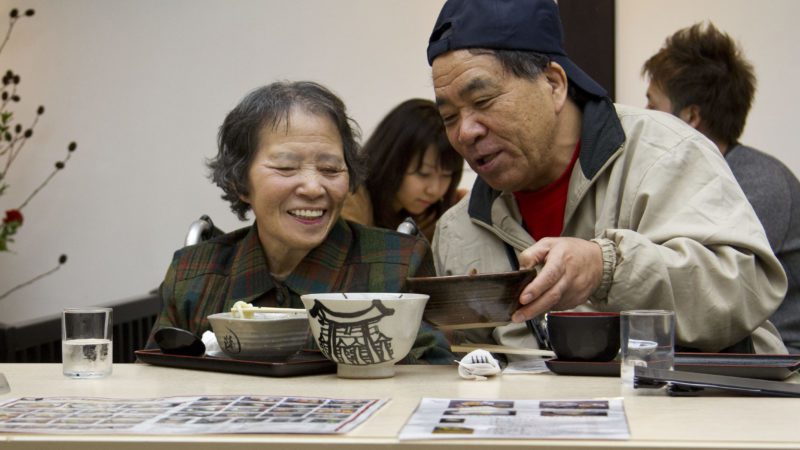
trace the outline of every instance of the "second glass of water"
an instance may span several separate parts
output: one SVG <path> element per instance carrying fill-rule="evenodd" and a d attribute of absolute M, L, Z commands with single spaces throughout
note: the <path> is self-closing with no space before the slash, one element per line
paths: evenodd
<path fill-rule="evenodd" d="M 622 360 L 621 365 L 621 374 L 623 389 L 629 392 L 633 391 L 634 371 L 635 366 L 643 366 L 661 369 L 672 370 L 674 365 L 674 351 L 675 317 L 674 311 L 658 310 L 632 310 L 621 312 L 620 334 L 621 339 L 620 343 Z M 654 394 L 659 393 L 657 389 L 637 389 L 636 394 Z"/>
<path fill-rule="evenodd" d="M 65 308 L 62 313 L 62 351 L 63 375 L 74 378 L 101 378 L 111 374 L 112 370 L 113 351 L 112 342 L 112 309 L 99 307 L 81 307 L 77 308 Z"/>

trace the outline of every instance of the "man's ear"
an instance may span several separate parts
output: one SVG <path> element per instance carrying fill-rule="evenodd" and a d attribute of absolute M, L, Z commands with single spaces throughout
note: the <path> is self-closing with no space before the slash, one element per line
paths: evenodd
<path fill-rule="evenodd" d="M 679 112 L 678 117 L 685 122 L 694 128 L 698 130 L 701 125 L 702 121 L 702 117 L 700 113 L 700 109 L 698 105 L 690 105 L 685 107 Z"/>
<path fill-rule="evenodd" d="M 551 61 L 545 69 L 543 73 L 547 82 L 551 87 L 553 95 L 553 99 L 558 113 L 562 109 L 567 97 L 568 85 L 568 78 L 563 68 L 560 64 Z"/>

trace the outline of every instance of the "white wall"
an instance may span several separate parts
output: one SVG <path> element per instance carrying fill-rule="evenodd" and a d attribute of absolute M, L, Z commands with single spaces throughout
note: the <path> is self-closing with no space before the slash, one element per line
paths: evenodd
<path fill-rule="evenodd" d="M 277 79 L 311 79 L 329 86 L 342 97 L 367 135 L 390 108 L 408 97 L 432 97 L 430 74 L 425 58 L 427 38 L 443 0 L 36 0 L 18 1 L 0 0 L 0 18 L 13 7 L 37 9 L 34 18 L 20 21 L 9 44 L 0 56 L 0 71 L 10 67 L 22 75 L 22 103 L 14 112 L 26 123 L 40 103 L 48 108 L 29 144 L 8 175 L 10 190 L 0 198 L 0 212 L 18 206 L 63 154 L 69 140 L 80 144 L 67 168 L 23 211 L 26 219 L 11 253 L 0 253 L 0 292 L 54 265 L 60 253 L 69 254 L 69 262 L 57 273 L 0 301 L 0 322 L 12 322 L 55 313 L 63 306 L 107 303 L 145 294 L 160 283 L 174 250 L 182 245 L 188 225 L 202 213 L 209 213 L 220 227 L 229 231 L 242 225 L 219 197 L 220 191 L 205 178 L 204 158 L 215 155 L 215 132 L 225 115 L 248 90 Z M 760 89 L 743 141 L 781 157 L 797 174 L 800 160 L 789 151 L 796 135 L 789 121 L 799 95 L 790 82 L 799 79 L 796 52 L 791 53 L 790 43 L 800 41 L 789 20 L 800 16 L 800 3 L 792 0 L 618 0 L 618 101 L 643 106 L 645 85 L 638 75 L 640 66 L 670 32 L 706 17 L 741 40 L 758 71 Z"/>
<path fill-rule="evenodd" d="M 11 40 L 0 57 L 2 71 L 9 67 L 21 74 L 21 106 L 14 111 L 27 123 L 39 103 L 47 107 L 31 141 L 13 166 L 7 181 L 11 189 L 0 198 L 0 212 L 19 205 L 62 155 L 69 140 L 80 144 L 67 167 L 23 212 L 26 219 L 13 246 L 15 254 L 0 253 L 0 292 L 56 264 L 59 253 L 66 253 L 70 260 L 55 274 L 0 301 L 0 322 L 13 322 L 59 311 L 62 306 L 105 303 L 145 294 L 160 284 L 174 250 L 181 246 L 190 222 L 206 212 L 226 231 L 243 226 L 219 197 L 221 191 L 207 180 L 204 158 L 214 156 L 216 132 L 226 113 L 251 89 L 278 79 L 311 79 L 325 84 L 341 96 L 367 135 L 387 111 L 407 97 L 433 97 L 429 69 L 425 55 L 428 36 L 443 0 L 232 0 L 29 0 L 25 2 L 1 0 L 0 25 L 12 7 L 35 8 L 35 17 L 18 22 Z"/>

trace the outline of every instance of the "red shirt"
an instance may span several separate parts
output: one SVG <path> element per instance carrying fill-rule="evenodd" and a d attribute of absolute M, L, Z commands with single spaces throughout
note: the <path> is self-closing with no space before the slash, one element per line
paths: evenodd
<path fill-rule="evenodd" d="M 522 215 L 524 225 L 533 238 L 537 241 L 544 237 L 555 237 L 560 236 L 563 228 L 564 215 L 568 192 L 570 176 L 580 152 L 580 142 L 578 142 L 570 163 L 566 169 L 559 178 L 550 184 L 535 191 L 525 191 L 513 192 Z"/>

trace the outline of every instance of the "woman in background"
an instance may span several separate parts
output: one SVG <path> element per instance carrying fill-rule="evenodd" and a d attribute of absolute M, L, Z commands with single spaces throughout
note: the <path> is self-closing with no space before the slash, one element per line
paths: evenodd
<path fill-rule="evenodd" d="M 380 123 L 362 149 L 362 154 L 367 166 L 367 180 L 347 199 L 341 216 L 346 219 L 369 226 L 394 229 L 408 217 L 412 217 L 424 235 L 431 241 L 437 219 L 462 196 L 457 191 L 463 168 L 463 159 L 450 145 L 437 107 L 432 101 L 421 99 L 410 99 L 395 107 Z"/>

